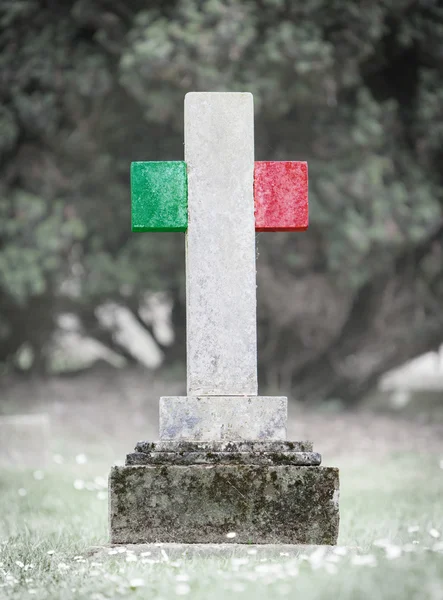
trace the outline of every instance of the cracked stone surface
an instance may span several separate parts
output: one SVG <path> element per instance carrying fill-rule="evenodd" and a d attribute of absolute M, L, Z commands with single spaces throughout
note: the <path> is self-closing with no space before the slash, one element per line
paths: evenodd
<path fill-rule="evenodd" d="M 227 533 L 236 532 L 233 542 L 244 544 L 335 544 L 338 536 L 339 515 L 338 502 L 339 478 L 337 469 L 320 467 L 237 465 L 185 466 L 167 465 L 161 466 L 126 466 L 112 468 L 109 482 L 111 543 L 119 544 L 161 542 L 204 543 L 227 543 Z"/>

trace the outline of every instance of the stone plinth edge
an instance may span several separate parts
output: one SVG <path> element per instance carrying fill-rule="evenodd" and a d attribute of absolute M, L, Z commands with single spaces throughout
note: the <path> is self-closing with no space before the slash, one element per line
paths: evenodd
<path fill-rule="evenodd" d="M 223 441 L 236 440 L 240 441 L 257 440 L 286 440 L 287 404 L 287 397 L 243 396 L 194 396 L 180 397 L 160 397 L 160 440 L 204 441 Z"/>
<path fill-rule="evenodd" d="M 126 458 L 126 465 L 157 465 L 164 464 L 187 465 L 235 464 L 262 465 L 284 465 L 317 466 L 321 465 L 321 455 L 316 452 L 234 452 L 219 452 L 197 451 L 195 452 L 136 452 L 128 454 Z"/>
<path fill-rule="evenodd" d="M 156 465 L 116 467 L 112 469 L 109 482 L 111 543 L 119 544 L 168 542 L 217 544 L 229 542 L 228 533 L 236 533 L 231 542 L 243 544 L 310 544 L 333 545 L 337 542 L 339 522 L 339 472 L 334 468 L 301 466 L 225 465 Z"/>
<path fill-rule="evenodd" d="M 149 453 L 154 452 L 175 452 L 179 453 L 186 452 L 278 452 L 313 452 L 313 442 L 309 441 L 230 441 L 221 441 L 217 442 L 211 441 L 206 442 L 190 441 L 167 441 L 138 441 L 135 447 L 135 452 Z"/>

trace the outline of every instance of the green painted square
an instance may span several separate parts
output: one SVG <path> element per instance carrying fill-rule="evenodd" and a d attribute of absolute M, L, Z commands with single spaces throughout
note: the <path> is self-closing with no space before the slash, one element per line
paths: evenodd
<path fill-rule="evenodd" d="M 162 162 L 131 162 L 131 201 L 132 231 L 141 232 L 186 232 L 188 223 L 187 200 L 187 180 L 186 163 L 182 161 L 166 161 Z"/>

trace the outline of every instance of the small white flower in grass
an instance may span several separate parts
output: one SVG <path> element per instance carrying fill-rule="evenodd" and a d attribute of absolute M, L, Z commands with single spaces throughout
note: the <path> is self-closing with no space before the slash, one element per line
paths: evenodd
<path fill-rule="evenodd" d="M 289 556 L 289 553 L 287 552 L 280 552 L 280 556 Z"/>
<path fill-rule="evenodd" d="M 169 561 L 169 557 L 163 548 L 161 548 L 161 553 L 164 560 L 164 561 L 168 562 Z"/>
<path fill-rule="evenodd" d="M 175 591 L 176 595 L 185 595 L 189 594 L 190 590 L 191 590 L 190 586 L 186 583 L 181 583 L 176 586 Z"/>
<path fill-rule="evenodd" d="M 34 470 L 33 476 L 35 480 L 43 480 L 45 475 L 44 476 L 44 472 L 40 470 L 36 470 L 35 472 Z"/>
<path fill-rule="evenodd" d="M 256 555 L 257 553 L 257 549 L 249 549 L 247 552 L 247 554 L 252 555 Z"/>
<path fill-rule="evenodd" d="M 86 464 L 88 461 L 87 457 L 85 454 L 81 453 L 82 454 L 78 454 L 75 458 L 77 464 Z"/>
<path fill-rule="evenodd" d="M 356 555 L 351 558 L 351 564 L 355 565 L 356 566 L 367 566 L 374 567 L 378 564 L 374 555 L 368 554 L 370 555 Z"/>
<path fill-rule="evenodd" d="M 234 532 L 229 532 L 226 534 L 226 538 L 231 539 L 235 538 L 237 534 Z"/>
<path fill-rule="evenodd" d="M 432 527 L 429 531 L 429 535 L 432 535 L 430 536 L 436 539 L 439 538 L 441 534 L 440 533 L 437 529 L 433 528 Z"/>
<path fill-rule="evenodd" d="M 76 490 L 83 490 L 85 486 L 85 482 L 83 481 L 84 480 L 76 479 L 73 484 L 73 485 Z"/>
<path fill-rule="evenodd" d="M 412 544 L 418 544 L 421 543 L 417 540 L 414 540 L 413 539 Z"/>
<path fill-rule="evenodd" d="M 385 547 L 386 558 L 389 560 L 392 560 L 400 557 L 402 553 L 402 548 L 398 546 L 392 545 Z"/>
<path fill-rule="evenodd" d="M 323 562 L 326 552 L 326 548 L 324 547 L 320 547 L 317 549 L 309 555 L 309 561 L 311 565 L 313 568 L 317 568 L 321 566 Z"/>
<path fill-rule="evenodd" d="M 107 480 L 103 477 L 101 476 L 97 476 L 95 477 L 94 478 L 94 483 L 95 483 L 97 487 L 101 487 L 106 489 L 108 486 Z"/>
<path fill-rule="evenodd" d="M 149 551 L 143 551 L 145 552 L 141 552 L 140 556 L 142 557 L 151 556 L 151 552 Z"/>
<path fill-rule="evenodd" d="M 34 568 L 34 564 L 30 563 L 31 564 L 26 564 L 24 568 L 25 571 L 32 570 Z"/>
<path fill-rule="evenodd" d="M 232 557 L 231 560 L 231 564 L 235 567 L 237 567 L 248 564 L 249 563 L 249 559 L 245 557 Z"/>
<path fill-rule="evenodd" d="M 15 564 L 21 568 L 23 568 L 25 566 L 23 562 L 18 560 L 14 562 L 16 563 Z"/>
<path fill-rule="evenodd" d="M 188 574 L 184 573 L 179 573 L 181 574 L 177 574 L 175 578 L 177 582 L 186 582 L 190 579 Z"/>
<path fill-rule="evenodd" d="M 135 578 L 131 580 L 130 579 L 129 585 L 131 589 L 137 589 L 137 588 L 145 586 L 145 581 L 141 578 Z"/>
<path fill-rule="evenodd" d="M 76 555 L 78 556 L 74 556 L 73 560 L 76 561 L 82 560 L 83 558 L 83 556 L 81 555 Z"/>
<path fill-rule="evenodd" d="M 47 552 L 48 555 L 53 555 L 55 552 L 55 550 L 50 550 L 48 551 Z"/>
<path fill-rule="evenodd" d="M 126 562 L 135 562 L 137 561 L 137 557 L 136 555 L 131 553 L 131 554 L 128 553 L 126 557 Z"/>
<path fill-rule="evenodd" d="M 18 495 L 22 497 L 25 497 L 27 494 L 27 490 L 24 488 L 19 488 L 18 491 Z"/>

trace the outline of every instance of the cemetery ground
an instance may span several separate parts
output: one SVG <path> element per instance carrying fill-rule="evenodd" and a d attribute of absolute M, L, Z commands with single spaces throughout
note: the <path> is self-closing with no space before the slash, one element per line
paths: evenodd
<path fill-rule="evenodd" d="M 253 547 L 221 557 L 177 556 L 160 547 L 159 552 L 136 553 L 128 547 L 117 549 L 107 547 L 107 477 L 111 465 L 125 456 L 139 439 L 156 439 L 158 396 L 183 392 L 181 383 L 150 381 L 144 373 L 107 371 L 68 379 L 58 378 L 43 382 L 12 382 L 1 387 L 1 413 L 47 412 L 51 420 L 49 463 L 38 468 L 0 469 L 0 598 L 76 599 L 141 598 L 164 600 L 179 597 L 199 599 L 246 598 L 250 599 L 290 597 L 356 599 L 360 598 L 443 599 L 443 420 L 441 402 L 396 414 L 364 407 L 354 411 L 342 411 L 334 404 L 316 410 L 290 405 L 289 439 L 311 439 L 323 458 L 323 464 L 341 467 L 341 521 L 339 547 L 332 552 L 308 549 L 295 556 L 283 549 L 270 556 L 260 548 Z"/>

